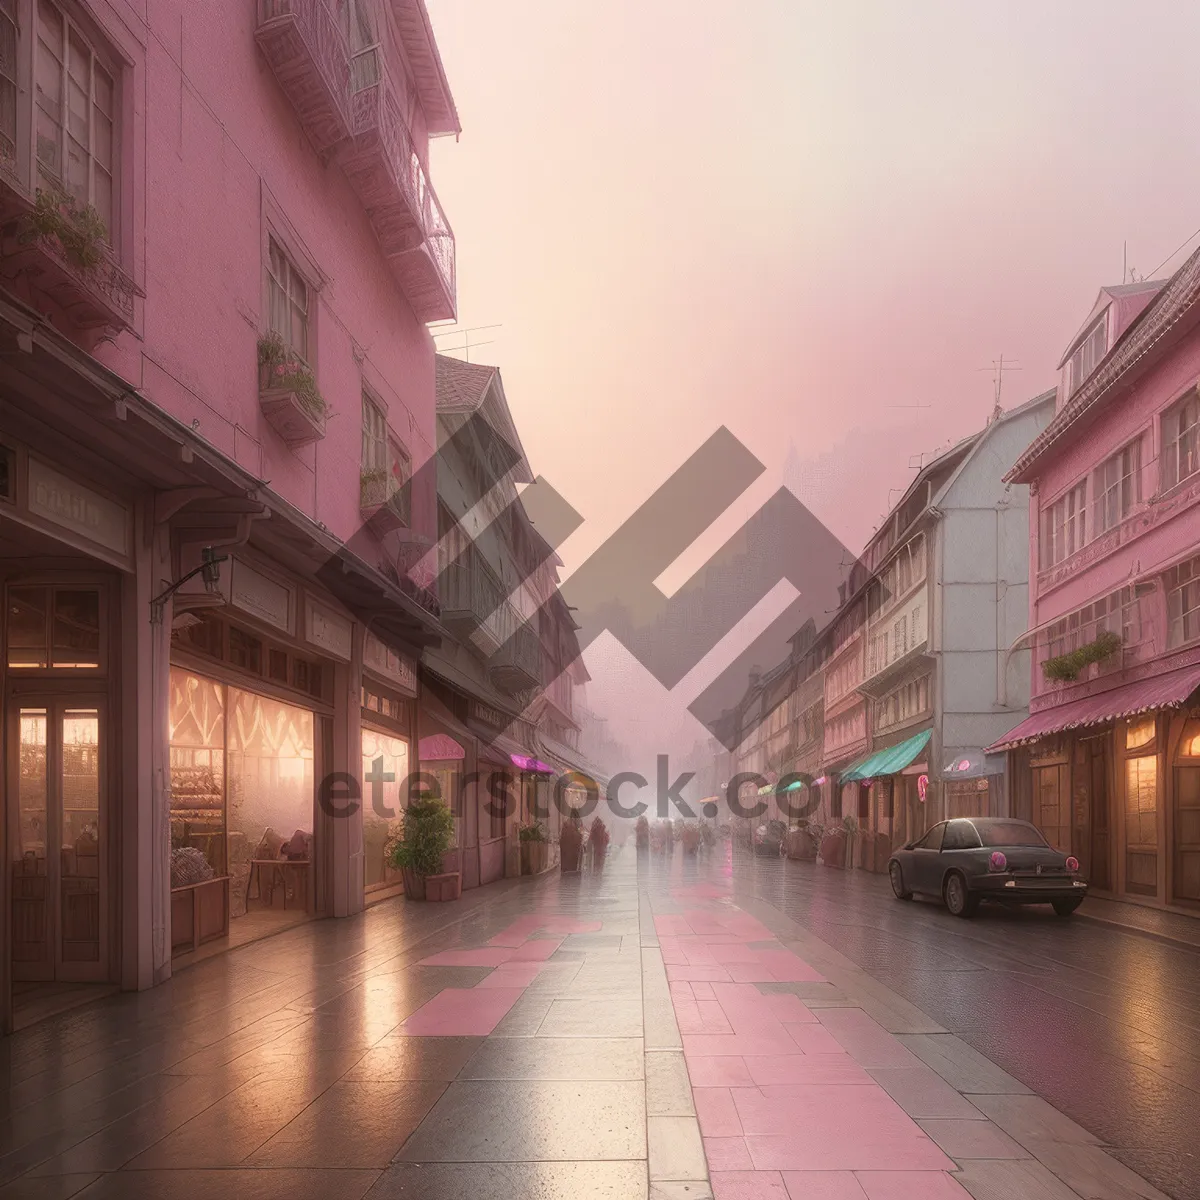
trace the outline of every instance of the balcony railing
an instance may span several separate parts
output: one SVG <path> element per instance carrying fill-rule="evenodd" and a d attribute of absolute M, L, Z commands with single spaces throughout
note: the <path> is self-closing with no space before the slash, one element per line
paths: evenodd
<path fill-rule="evenodd" d="M 454 236 L 414 146 L 390 79 L 365 63 L 355 73 L 360 80 L 375 79 L 354 93 L 352 100 L 353 137 L 341 158 L 342 166 L 368 212 L 382 248 L 419 319 L 425 322 L 456 317 L 456 273 Z"/>
<path fill-rule="evenodd" d="M 509 607 L 514 633 L 506 639 L 504 646 L 489 662 L 489 672 L 496 687 L 511 694 L 538 686 L 542 683 L 541 650 L 540 641 L 533 629 L 523 622 L 517 612 Z"/>
<path fill-rule="evenodd" d="M 318 151 L 325 152 L 351 135 L 350 74 L 350 54 L 345 32 L 329 0 L 258 0 L 258 23 L 255 37 Z"/>
<path fill-rule="evenodd" d="M 442 577 L 440 597 L 443 621 L 453 632 L 473 642 L 483 655 L 489 656 L 499 649 L 511 631 L 507 619 L 511 611 L 504 605 L 501 587 L 487 572 L 471 564 L 458 563 L 448 567 Z"/>

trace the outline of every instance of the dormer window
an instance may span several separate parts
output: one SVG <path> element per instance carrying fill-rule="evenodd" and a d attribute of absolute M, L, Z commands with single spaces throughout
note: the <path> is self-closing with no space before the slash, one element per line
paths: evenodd
<path fill-rule="evenodd" d="M 1091 375 L 1102 359 L 1107 351 L 1107 314 L 1103 314 L 1087 333 L 1069 361 L 1069 373 L 1068 386 L 1069 394 L 1074 394 Z"/>

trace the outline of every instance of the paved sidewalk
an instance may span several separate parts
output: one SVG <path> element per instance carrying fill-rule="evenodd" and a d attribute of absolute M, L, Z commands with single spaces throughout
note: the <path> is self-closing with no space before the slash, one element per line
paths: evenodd
<path fill-rule="evenodd" d="M 114 997 L 24 1031 L 0 1045 L 0 1200 L 268 1200 L 479 1200 L 966 1200 L 1157 1199 L 1160 1195 L 1108 1156 L 1092 1137 L 815 937 L 760 900 L 734 895 L 727 857 L 637 859 L 631 847 L 598 872 L 503 883 L 444 906 L 389 901 L 349 921 L 314 923 L 195 966 L 154 992 Z"/>

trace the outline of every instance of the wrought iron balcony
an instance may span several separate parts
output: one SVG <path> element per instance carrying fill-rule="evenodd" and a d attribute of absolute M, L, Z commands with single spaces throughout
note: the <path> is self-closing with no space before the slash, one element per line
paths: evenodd
<path fill-rule="evenodd" d="M 522 621 L 516 611 L 511 609 L 514 631 L 487 664 L 493 684 L 501 690 L 511 694 L 539 686 L 542 682 L 542 655 L 540 642 L 534 630 Z"/>
<path fill-rule="evenodd" d="M 419 319 L 426 322 L 456 317 L 455 238 L 416 150 L 390 80 L 375 67 L 361 69 L 355 76 L 366 83 L 352 97 L 353 136 L 340 157 L 341 165 L 369 215 L 385 255 Z"/>
<path fill-rule="evenodd" d="M 325 152 L 351 135 L 350 74 L 350 54 L 345 32 L 329 0 L 259 0 L 256 39 L 318 151 Z"/>

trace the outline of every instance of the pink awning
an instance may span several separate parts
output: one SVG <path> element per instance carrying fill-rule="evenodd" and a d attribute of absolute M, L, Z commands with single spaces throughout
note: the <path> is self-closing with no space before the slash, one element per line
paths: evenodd
<path fill-rule="evenodd" d="M 440 733 L 428 735 L 420 739 L 418 750 L 420 762 L 451 761 L 461 760 L 465 758 L 465 752 L 462 746 L 449 735 Z"/>
<path fill-rule="evenodd" d="M 1101 724 L 1158 709 L 1181 706 L 1200 685 L 1200 666 L 1194 666 L 1143 680 L 1034 713 L 987 749 L 992 752 L 1035 741 L 1042 737 L 1065 730 Z"/>

